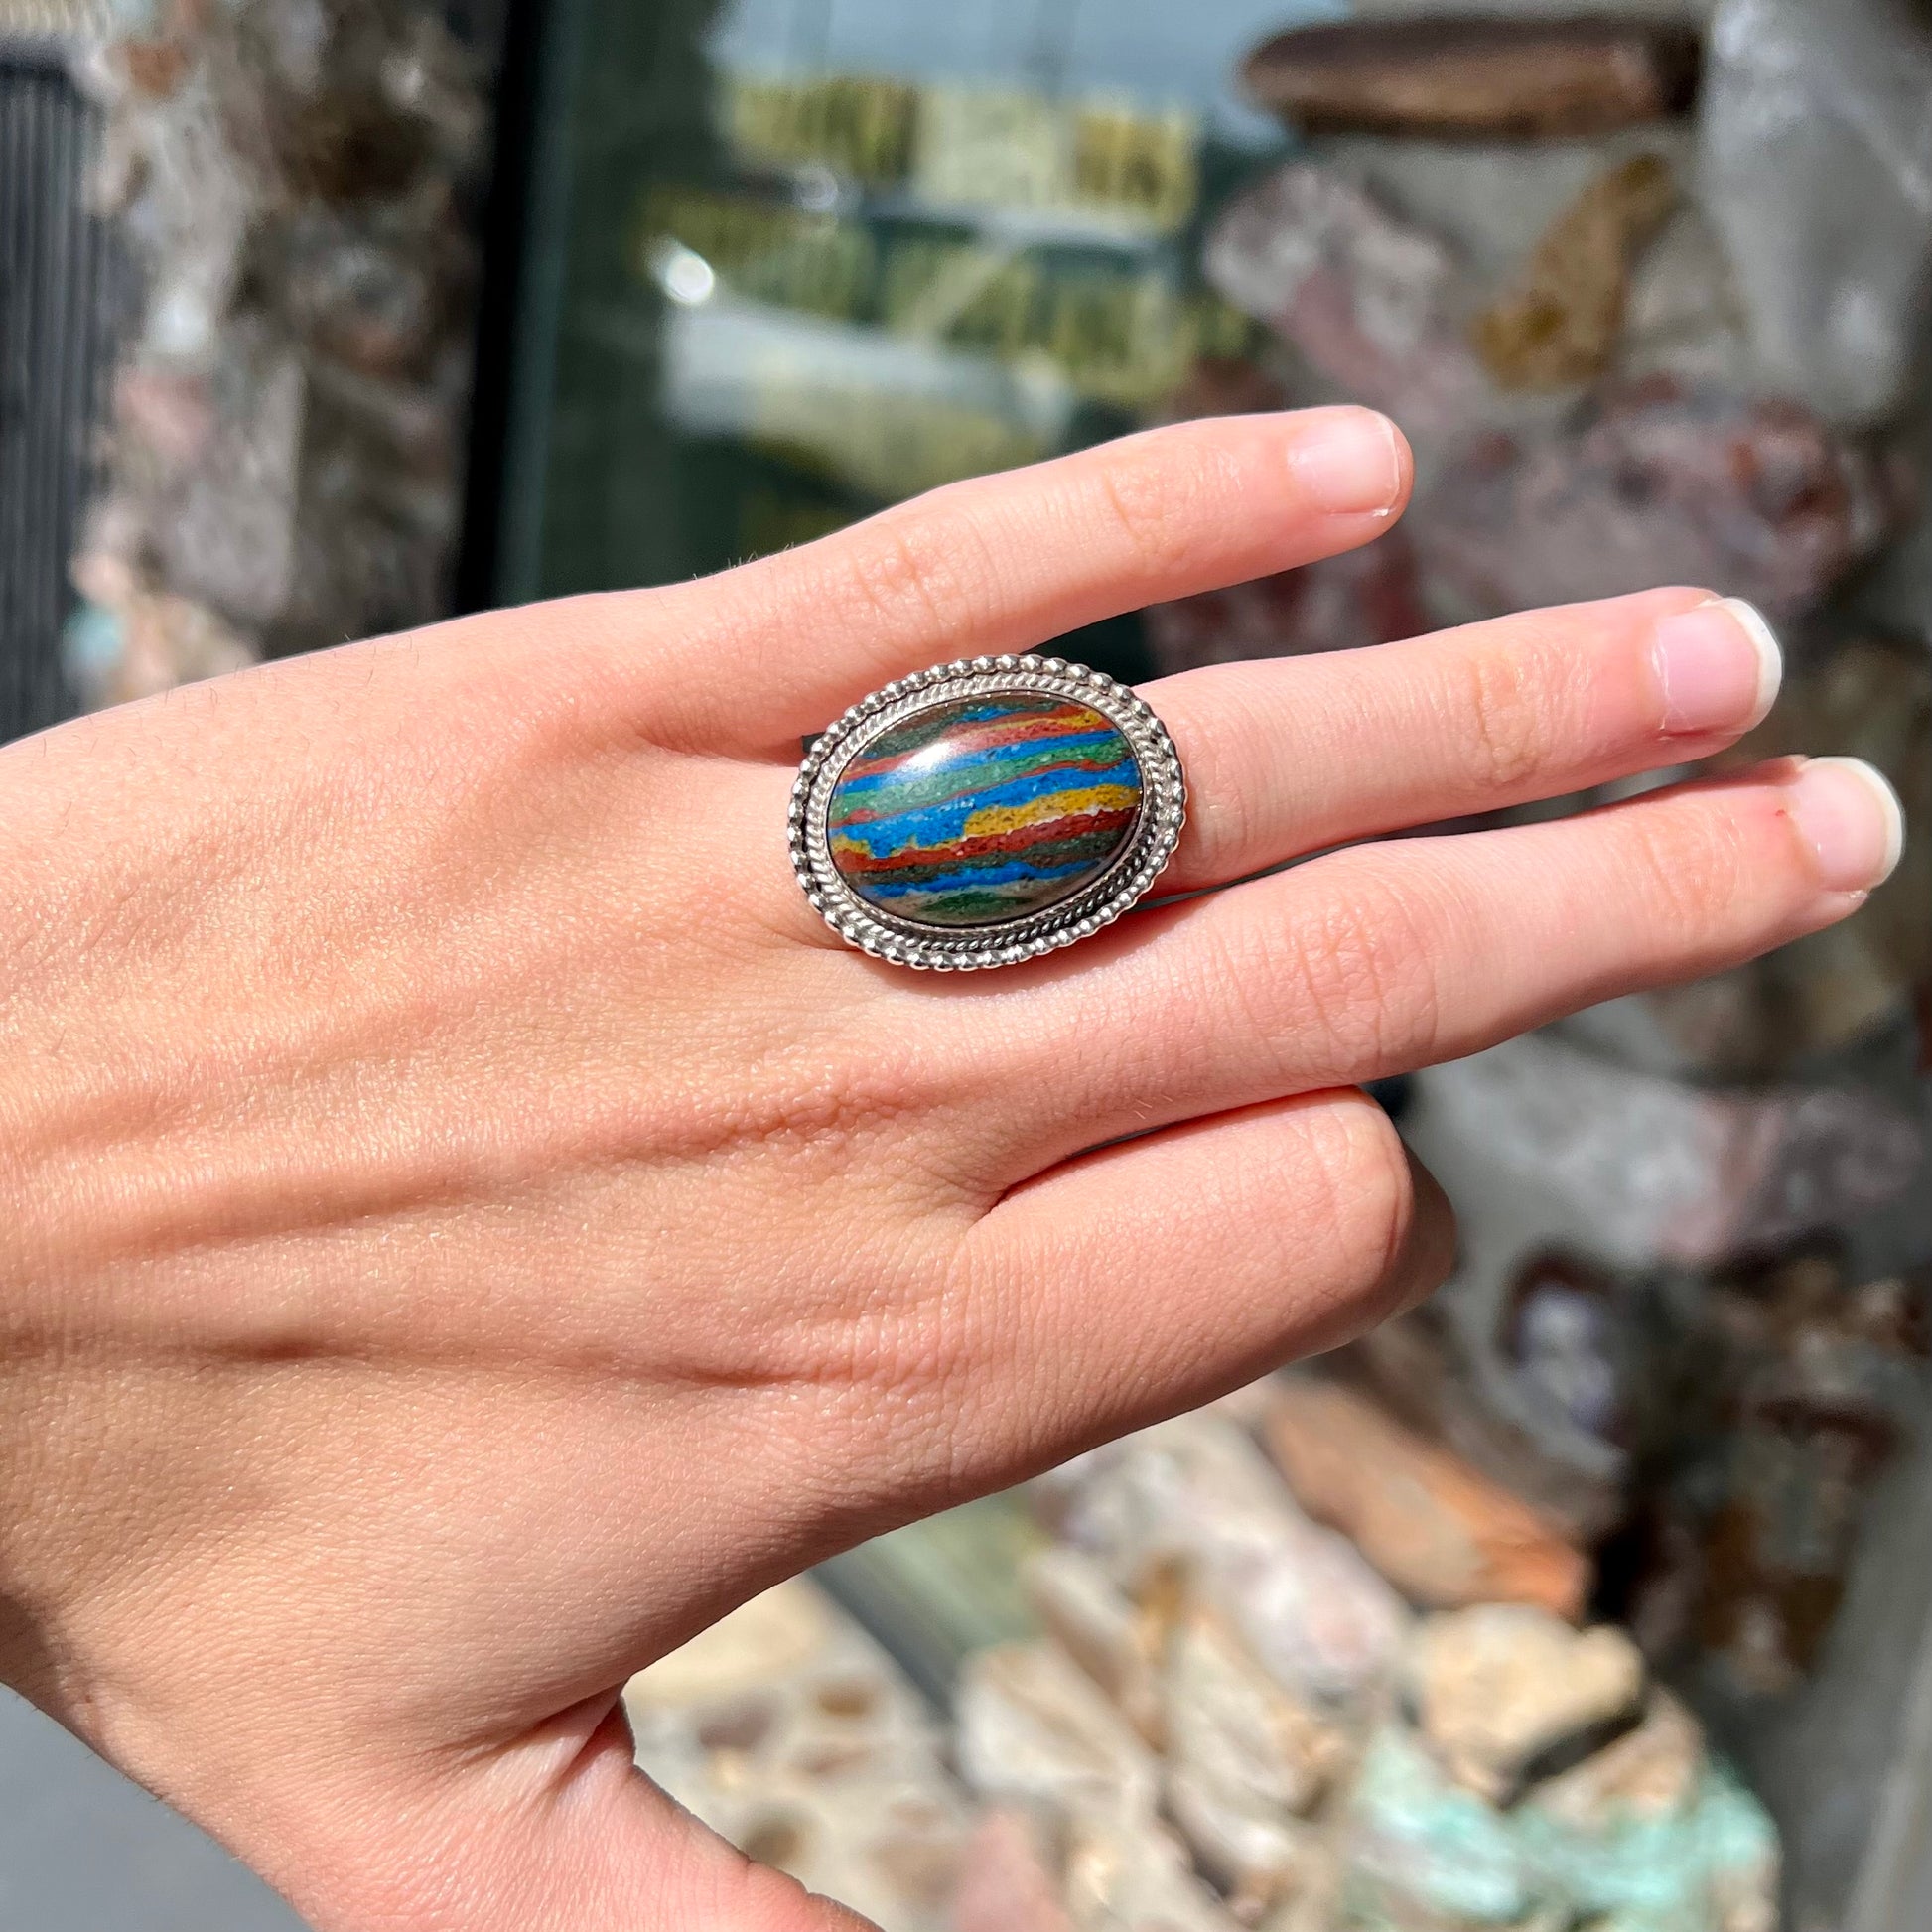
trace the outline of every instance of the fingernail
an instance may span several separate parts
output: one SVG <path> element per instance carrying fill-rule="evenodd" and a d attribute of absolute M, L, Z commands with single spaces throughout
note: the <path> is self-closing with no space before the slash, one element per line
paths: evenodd
<path fill-rule="evenodd" d="M 1334 514 L 1385 514 L 1391 510 L 1402 485 L 1403 466 L 1396 431 L 1387 418 L 1366 409 L 1340 408 L 1326 413 L 1325 420 L 1303 433 L 1291 450 L 1291 467 L 1303 492 L 1312 507 Z"/>
<path fill-rule="evenodd" d="M 1790 818 L 1814 852 L 1822 884 L 1831 892 L 1864 892 L 1883 882 L 1898 865 L 1904 845 L 1904 816 L 1899 798 L 1887 779 L 1871 764 L 1854 758 L 1830 757 L 1807 759 L 1786 788 Z"/>
<path fill-rule="evenodd" d="M 1741 599 L 1709 602 L 1661 621 L 1652 636 L 1651 661 L 1664 701 L 1664 730 L 1676 734 L 1748 729 L 1768 714 L 1782 679 L 1782 655 L 1775 634 L 1760 613 Z"/>

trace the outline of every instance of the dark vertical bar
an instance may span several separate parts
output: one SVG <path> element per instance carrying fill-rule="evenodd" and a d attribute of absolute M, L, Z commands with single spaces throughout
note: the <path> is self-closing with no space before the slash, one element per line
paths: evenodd
<path fill-rule="evenodd" d="M 533 154 L 543 76 L 545 7 L 542 0 L 505 0 L 502 12 L 494 106 L 494 142 L 491 178 L 483 220 L 483 269 L 469 429 L 461 543 L 454 576 L 453 603 L 458 614 L 487 609 L 503 601 L 500 582 L 504 508 L 518 316 L 525 292 L 522 266 L 526 244 Z"/>
<path fill-rule="evenodd" d="M 42 45 L 0 42 L 0 740 L 43 728 L 73 708 L 60 662 L 61 626 L 71 601 L 66 571 L 84 497 L 95 472 L 94 440 L 114 339 L 107 236 L 86 206 L 86 176 L 95 115 L 72 84 L 56 50 Z"/>

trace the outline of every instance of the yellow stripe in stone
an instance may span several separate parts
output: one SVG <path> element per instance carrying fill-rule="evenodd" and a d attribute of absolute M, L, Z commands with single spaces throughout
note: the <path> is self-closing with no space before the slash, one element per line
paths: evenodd
<path fill-rule="evenodd" d="M 1100 785 L 1043 795 L 1020 805 L 988 806 L 968 816 L 963 829 L 964 838 L 994 836 L 1049 820 L 1135 806 L 1141 797 L 1137 788 L 1123 785 Z"/>

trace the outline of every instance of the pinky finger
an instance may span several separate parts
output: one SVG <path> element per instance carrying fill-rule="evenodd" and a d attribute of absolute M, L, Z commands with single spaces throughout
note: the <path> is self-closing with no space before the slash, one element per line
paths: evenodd
<path fill-rule="evenodd" d="M 1050 1171 L 1008 1196 L 975 1230 L 977 1277 L 994 1320 L 976 1324 L 982 1344 L 953 1392 L 984 1434 L 981 1449 L 1016 1473 L 1213 1398 L 1291 1359 L 1332 1347 L 1431 1292 L 1447 1274 L 1453 1257 L 1453 1216 L 1436 1181 L 1410 1157 L 1384 1112 L 1361 1091 L 1348 1088 L 1251 1107 L 1098 1150 Z"/>

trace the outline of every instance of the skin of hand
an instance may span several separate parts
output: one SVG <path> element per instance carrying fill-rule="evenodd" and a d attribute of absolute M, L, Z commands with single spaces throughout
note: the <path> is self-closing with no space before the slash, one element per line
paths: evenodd
<path fill-rule="evenodd" d="M 0 752 L 0 1666 L 8 1680 L 269 1877 L 322 1932 L 828 1932 L 857 1922 L 716 1841 L 634 1771 L 617 1691 L 626 1676 L 763 1587 L 864 1536 L 1002 1485 L 1360 1330 L 1433 1287 L 1452 1251 L 1448 1208 L 1357 1082 L 1465 1053 L 1589 1001 L 1725 967 L 1850 913 L 1897 855 L 1897 808 L 1864 768 L 1827 759 L 1647 794 L 1587 816 L 1453 837 L 1370 838 L 1685 762 L 1726 745 L 1763 712 L 1777 677 L 1769 634 L 1695 588 L 1521 616 L 1369 651 L 1205 668 L 1146 688 L 1187 762 L 1191 821 L 1159 902 L 1067 953 L 988 975 L 908 974 L 846 949 L 811 912 L 788 870 L 784 815 L 801 738 L 885 680 L 953 656 L 1030 648 L 1106 615 L 1280 570 L 1373 538 L 1406 500 L 1409 453 L 1383 418 L 1344 409 L 1192 423 L 938 492 L 836 536 L 701 583 L 511 611 L 272 665 L 78 722 Z"/>

